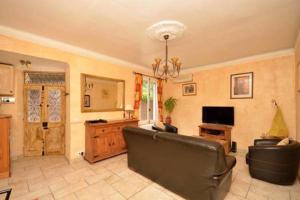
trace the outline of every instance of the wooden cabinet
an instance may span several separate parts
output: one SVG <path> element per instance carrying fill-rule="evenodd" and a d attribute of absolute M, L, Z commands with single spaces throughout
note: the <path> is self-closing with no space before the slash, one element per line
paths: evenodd
<path fill-rule="evenodd" d="M 10 173 L 10 144 L 9 138 L 10 132 L 10 120 L 11 116 L 7 115 L 0 115 L 0 179 L 9 177 Z"/>
<path fill-rule="evenodd" d="M 0 96 L 10 96 L 14 94 L 14 67 L 9 65 L 0 64 Z"/>
<path fill-rule="evenodd" d="M 125 142 L 122 131 L 125 126 L 138 126 L 138 120 L 117 120 L 115 121 L 110 121 L 107 123 L 92 123 L 86 122 L 85 125 L 86 129 L 85 136 L 85 159 L 90 162 L 94 162 L 110 157 L 123 153 L 127 151 Z"/>

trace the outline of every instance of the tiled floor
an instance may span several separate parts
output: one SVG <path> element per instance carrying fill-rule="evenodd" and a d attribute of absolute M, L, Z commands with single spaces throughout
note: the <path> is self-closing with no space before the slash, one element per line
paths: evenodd
<path fill-rule="evenodd" d="M 184 199 L 134 172 L 127 168 L 127 156 L 124 154 L 119 156 L 96 163 L 92 165 L 83 160 L 77 160 L 69 164 L 63 157 L 57 156 L 33 158 L 23 158 L 12 163 L 12 177 L 8 179 L 0 180 L 0 188 L 5 188 L 9 186 L 13 188 L 12 199 L 30 199 L 51 200 L 55 199 L 78 200 L 76 199 L 84 200 L 88 199 L 95 200 L 122 200 L 126 199 L 135 200 L 173 200 Z M 239 200 L 243 199 L 256 200 L 293 200 L 300 199 L 300 185 L 298 181 L 292 186 L 279 186 L 263 182 L 250 177 L 244 160 L 244 156 L 236 155 L 238 161 L 233 173 L 233 181 L 230 193 L 229 192 L 225 200 Z"/>

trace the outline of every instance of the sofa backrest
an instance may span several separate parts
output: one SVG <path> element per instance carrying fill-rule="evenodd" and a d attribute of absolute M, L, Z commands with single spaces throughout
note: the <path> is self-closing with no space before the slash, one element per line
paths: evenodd
<path fill-rule="evenodd" d="M 219 143 L 198 138 L 162 132 L 156 132 L 134 127 L 127 127 L 123 129 L 124 135 L 128 148 L 128 161 L 130 166 L 132 164 L 141 170 L 146 170 L 147 175 L 155 179 L 159 179 L 156 174 L 164 174 L 164 176 L 174 176 L 175 173 L 180 182 L 180 179 L 184 185 L 184 179 L 190 176 L 186 176 L 187 171 L 193 171 L 193 176 L 195 176 L 195 170 L 198 177 L 192 177 L 197 179 L 202 178 L 206 180 L 215 175 L 221 174 L 227 169 L 226 166 L 225 153 L 223 148 Z M 136 163 L 130 163 L 131 162 L 138 162 Z"/>

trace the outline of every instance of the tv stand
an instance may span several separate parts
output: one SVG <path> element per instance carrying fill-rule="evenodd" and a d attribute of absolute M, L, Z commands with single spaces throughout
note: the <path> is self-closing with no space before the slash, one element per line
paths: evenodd
<path fill-rule="evenodd" d="M 231 132 L 232 128 L 231 126 L 216 124 L 202 124 L 200 125 L 199 126 L 199 136 L 209 139 L 224 140 L 228 142 L 228 152 L 230 151 L 231 147 Z"/>

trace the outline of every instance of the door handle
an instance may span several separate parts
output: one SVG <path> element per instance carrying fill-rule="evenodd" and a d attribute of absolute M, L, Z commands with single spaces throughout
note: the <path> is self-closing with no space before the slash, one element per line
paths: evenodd
<path fill-rule="evenodd" d="M 99 138 L 99 136 L 95 136 L 92 138 Z"/>

